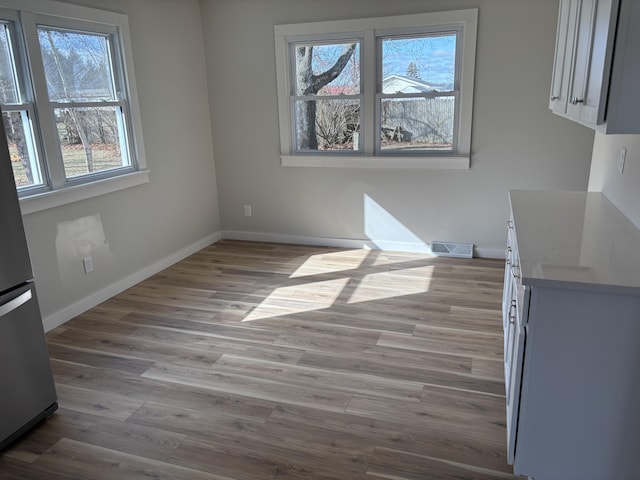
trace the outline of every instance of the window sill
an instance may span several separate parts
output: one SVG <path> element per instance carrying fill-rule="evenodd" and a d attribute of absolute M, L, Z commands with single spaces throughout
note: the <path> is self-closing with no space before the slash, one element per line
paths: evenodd
<path fill-rule="evenodd" d="M 58 190 L 38 194 L 27 197 L 20 198 L 20 204 L 22 215 L 33 213 L 60 206 L 80 201 L 147 183 L 149 180 L 149 170 L 143 170 L 123 175 L 105 179 L 81 185 L 73 186 Z"/>
<path fill-rule="evenodd" d="M 432 169 L 455 170 L 468 170 L 470 167 L 470 160 L 469 156 L 445 156 L 423 157 L 356 157 L 324 156 L 282 155 L 280 164 L 284 167 L 318 167 L 341 168 L 377 168 L 400 169 Z"/>

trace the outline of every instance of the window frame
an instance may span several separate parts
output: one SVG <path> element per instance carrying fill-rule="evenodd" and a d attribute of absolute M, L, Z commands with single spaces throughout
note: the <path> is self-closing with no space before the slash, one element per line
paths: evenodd
<path fill-rule="evenodd" d="M 35 132 L 35 142 L 45 184 L 17 189 L 23 214 L 30 213 L 79 201 L 146 183 L 149 179 L 144 148 L 128 22 L 127 16 L 123 14 L 53 1 L 33 0 L 0 0 L 0 18 L 13 23 L 13 30 L 17 37 L 13 53 L 18 68 L 23 69 L 19 74 L 25 83 L 23 94 L 31 97 L 21 100 L 30 102 L 33 107 L 31 123 Z M 54 111 L 60 104 L 49 99 L 38 35 L 39 26 L 109 36 L 117 100 L 99 106 L 122 108 L 126 127 L 120 134 L 126 137 L 126 146 L 130 165 L 90 173 L 75 177 L 65 178 Z M 64 107 L 79 107 L 90 106 L 88 102 L 71 102 Z"/>
<path fill-rule="evenodd" d="M 280 25 L 274 26 L 281 160 L 281 165 L 287 167 L 405 168 L 470 169 L 470 154 L 478 9 L 461 10 L 385 17 Z M 380 38 L 405 34 L 419 34 L 439 31 L 452 31 L 461 29 L 457 51 L 459 63 L 458 84 L 454 86 L 460 96 L 457 106 L 454 133 L 457 137 L 457 148 L 450 153 L 416 153 L 377 152 L 378 141 L 375 134 L 379 111 L 378 98 L 381 89 L 379 43 Z M 296 152 L 294 145 L 295 140 L 293 130 L 294 120 L 290 106 L 292 95 L 292 62 L 290 44 L 303 42 L 337 41 L 351 38 L 362 38 L 360 79 L 363 98 L 361 106 L 360 129 L 361 152 L 342 153 L 333 151 L 313 152 Z"/>

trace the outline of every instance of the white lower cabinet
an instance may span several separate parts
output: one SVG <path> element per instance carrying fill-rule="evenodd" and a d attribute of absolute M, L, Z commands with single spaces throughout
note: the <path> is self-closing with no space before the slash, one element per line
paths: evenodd
<path fill-rule="evenodd" d="M 508 243 L 506 257 L 503 303 L 504 353 L 505 388 L 506 402 L 507 455 L 509 464 L 513 464 L 514 458 L 516 434 L 522 373 L 522 359 L 524 344 L 524 325 L 528 314 L 529 288 L 521 285 L 520 278 L 519 257 L 517 244 L 513 227 L 514 223 L 512 219 L 508 223 Z"/>
<path fill-rule="evenodd" d="M 640 253 L 640 231 L 600 194 L 577 192 L 543 192 L 511 191 L 512 217 L 509 245 L 512 256 L 505 269 L 504 323 L 505 331 L 505 372 L 508 462 L 514 465 L 514 473 L 538 480 L 599 480 L 640 478 Z"/>

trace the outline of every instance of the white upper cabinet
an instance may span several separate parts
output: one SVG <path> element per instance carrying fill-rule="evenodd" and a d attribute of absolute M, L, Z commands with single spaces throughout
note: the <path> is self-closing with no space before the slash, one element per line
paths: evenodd
<path fill-rule="evenodd" d="M 570 71 L 572 60 L 573 46 L 577 16 L 577 11 L 578 1 L 561 1 L 558 21 L 555 56 L 549 107 L 553 112 L 561 115 L 566 113 L 568 102 Z"/>
<path fill-rule="evenodd" d="M 605 133 L 640 133 L 640 94 L 637 86 L 640 82 L 640 33 L 629 27 L 640 20 L 640 6 L 636 0 L 560 0 L 554 67 L 549 106 L 553 112 Z"/>

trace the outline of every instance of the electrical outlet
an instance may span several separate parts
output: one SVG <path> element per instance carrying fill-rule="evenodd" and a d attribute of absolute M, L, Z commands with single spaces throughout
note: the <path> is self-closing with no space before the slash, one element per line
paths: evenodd
<path fill-rule="evenodd" d="M 88 257 L 83 258 L 83 265 L 85 274 L 88 274 L 94 271 L 93 258 L 90 256 Z"/>
<path fill-rule="evenodd" d="M 251 217 L 252 215 L 252 206 L 250 205 L 244 205 L 244 216 L 247 217 Z"/>
<path fill-rule="evenodd" d="M 619 174 L 623 174 L 626 158 L 627 149 L 623 147 L 620 150 L 619 158 L 618 169 Z"/>

